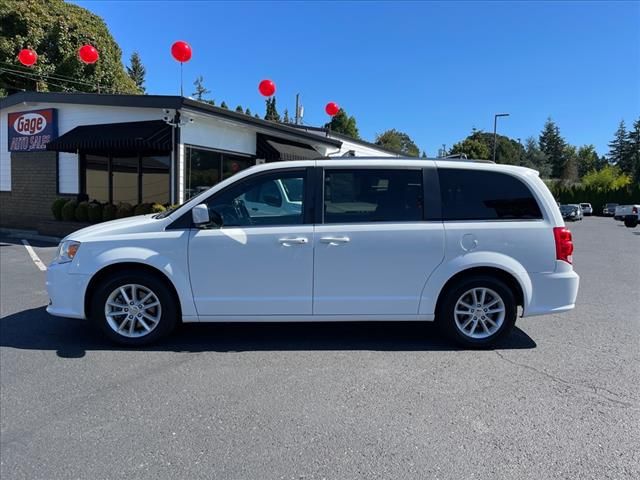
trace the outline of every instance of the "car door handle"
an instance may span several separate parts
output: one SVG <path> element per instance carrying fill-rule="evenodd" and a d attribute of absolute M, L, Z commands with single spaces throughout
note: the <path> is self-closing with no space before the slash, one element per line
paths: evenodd
<path fill-rule="evenodd" d="M 293 238 L 280 238 L 278 241 L 284 246 L 289 246 L 297 244 L 307 244 L 308 242 L 308 238 L 304 237 L 297 237 Z"/>
<path fill-rule="evenodd" d="M 350 238 L 345 236 L 341 237 L 322 237 L 320 238 L 320 242 L 330 244 L 328 245 L 336 246 L 342 244 L 344 244 L 350 242 Z"/>

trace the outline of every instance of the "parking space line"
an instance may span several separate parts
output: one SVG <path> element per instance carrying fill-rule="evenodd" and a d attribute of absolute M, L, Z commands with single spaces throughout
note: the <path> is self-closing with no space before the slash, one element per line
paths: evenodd
<path fill-rule="evenodd" d="M 43 263 L 36 253 L 27 240 L 23 239 L 22 238 L 22 242 L 26 249 L 29 255 L 36 266 L 36 267 L 42 271 L 46 271 L 47 269 L 46 265 Z"/>

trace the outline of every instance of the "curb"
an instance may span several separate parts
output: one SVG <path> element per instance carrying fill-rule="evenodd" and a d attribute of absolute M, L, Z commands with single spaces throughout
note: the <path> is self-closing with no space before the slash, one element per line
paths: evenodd
<path fill-rule="evenodd" d="M 0 235 L 4 235 L 10 237 L 10 238 L 23 239 L 35 241 L 39 241 L 49 243 L 54 243 L 56 244 L 60 242 L 61 238 L 53 236 L 40 235 L 37 231 L 33 230 L 24 230 L 8 228 L 0 228 Z"/>

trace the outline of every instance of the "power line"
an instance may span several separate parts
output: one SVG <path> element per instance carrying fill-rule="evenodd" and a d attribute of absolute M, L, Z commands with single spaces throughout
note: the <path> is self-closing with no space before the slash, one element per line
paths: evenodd
<path fill-rule="evenodd" d="M 94 86 L 96 84 L 76 79 L 76 78 L 68 76 L 57 73 L 51 73 L 37 72 L 32 69 L 19 69 L 16 65 L 5 62 L 0 61 L 0 65 L 1 64 L 5 65 L 5 69 L 12 71 L 26 74 L 33 75 L 47 76 L 55 79 L 62 80 L 82 84 Z"/>

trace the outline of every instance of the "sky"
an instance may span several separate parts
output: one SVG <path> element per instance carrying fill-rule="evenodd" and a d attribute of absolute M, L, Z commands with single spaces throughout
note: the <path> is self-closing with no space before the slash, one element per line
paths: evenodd
<path fill-rule="evenodd" d="M 295 94 L 299 92 L 305 109 L 304 123 L 317 126 L 329 121 L 323 106 L 333 100 L 356 118 L 362 139 L 370 141 L 387 129 L 394 128 L 407 133 L 430 156 L 435 156 L 444 143 L 448 148 L 468 135 L 472 128 L 493 132 L 493 113 L 510 113 L 498 121 L 498 133 L 521 139 L 538 135 L 548 117 L 554 119 L 566 140 L 573 145 L 594 144 L 603 155 L 621 119 L 629 126 L 640 117 L 640 1 L 503 2 L 399 2 L 206 2 L 145 1 L 74 1 L 103 18 L 122 49 L 125 64 L 133 51 L 138 51 L 147 70 L 146 81 L 147 93 L 179 95 L 180 69 L 169 53 L 173 41 L 186 40 L 193 48 L 193 59 L 184 65 L 184 95 L 193 93 L 193 80 L 201 74 L 217 105 L 223 100 L 233 109 L 239 104 L 263 115 L 266 106 L 256 87 L 265 77 L 275 81 L 278 111 L 295 111 Z"/>

